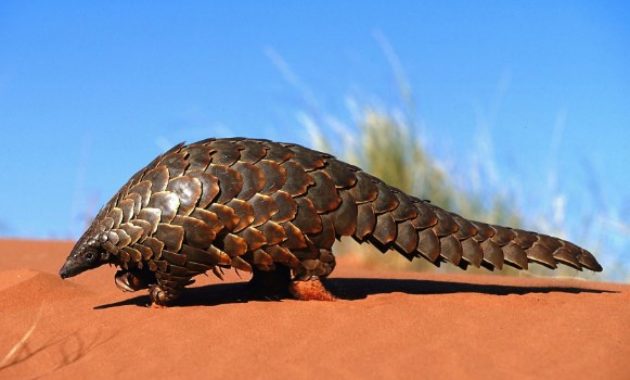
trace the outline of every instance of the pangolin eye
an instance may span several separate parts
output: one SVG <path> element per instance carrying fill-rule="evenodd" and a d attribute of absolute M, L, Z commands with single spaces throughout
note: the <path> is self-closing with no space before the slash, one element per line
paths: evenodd
<path fill-rule="evenodd" d="M 89 250 L 91 251 L 86 252 L 85 257 L 87 261 L 92 262 L 96 259 L 97 255 L 95 251 Z"/>

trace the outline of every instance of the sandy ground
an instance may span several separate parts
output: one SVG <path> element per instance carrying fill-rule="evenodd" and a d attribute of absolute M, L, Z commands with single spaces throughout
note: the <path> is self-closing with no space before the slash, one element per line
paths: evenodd
<path fill-rule="evenodd" d="M 144 293 L 121 293 L 113 283 L 114 268 L 105 267 L 63 282 L 56 274 L 71 246 L 69 242 L 0 241 L 0 362 L 0 378 L 140 378 L 146 376 L 165 378 L 380 378 L 505 378 L 630 379 L 630 286 L 572 280 L 535 279 L 391 272 L 368 270 L 342 257 L 329 285 L 343 299 L 335 302 L 250 301 L 242 280 L 231 274 L 223 284 L 213 277 L 203 277 L 184 296 L 180 306 L 159 310 L 144 307 L 149 300 Z"/>

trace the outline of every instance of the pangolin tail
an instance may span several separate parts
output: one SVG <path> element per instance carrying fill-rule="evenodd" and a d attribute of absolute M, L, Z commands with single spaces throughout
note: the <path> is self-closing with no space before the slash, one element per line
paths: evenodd
<path fill-rule="evenodd" d="M 422 257 L 437 265 L 444 260 L 465 269 L 469 265 L 491 269 L 500 269 L 506 264 L 519 269 L 527 269 L 531 261 L 553 269 L 559 264 L 564 264 L 579 270 L 585 268 L 598 272 L 602 270 L 601 266 L 590 252 L 567 241 L 535 232 L 471 221 L 420 199 L 410 196 L 399 190 L 388 186 L 374 177 L 369 176 L 371 181 L 359 177 L 359 182 L 350 194 L 363 202 L 357 202 L 356 228 L 351 235 L 359 242 L 369 242 L 384 252 L 390 249 L 394 249 L 409 259 L 416 257 Z"/>

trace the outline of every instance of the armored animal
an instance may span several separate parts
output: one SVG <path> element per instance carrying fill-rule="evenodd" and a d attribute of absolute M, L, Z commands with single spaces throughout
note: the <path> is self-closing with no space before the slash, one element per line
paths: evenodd
<path fill-rule="evenodd" d="M 331 274 L 336 264 L 331 250 L 336 239 L 349 235 L 360 243 L 368 242 L 383 252 L 394 250 L 409 259 L 421 257 L 437 265 L 445 261 L 464 268 L 469 266 L 501 269 L 505 264 L 524 270 L 533 262 L 552 268 L 562 263 L 577 269 L 603 270 L 591 253 L 567 241 L 533 232 L 472 221 L 408 194 L 333 156 L 294 144 L 242 138 L 203 140 L 189 145 L 179 144 L 155 159 L 131 178 L 100 211 L 88 229 L 77 242 L 60 271 L 62 279 L 108 263 L 120 268 L 114 277 L 116 285 L 127 292 L 147 288 L 153 305 L 166 305 L 175 300 L 196 275 L 211 271 L 220 277 L 224 267 L 253 272 L 251 283 L 254 289 L 276 291 L 283 288 L 299 299 L 334 299 L 320 280 Z"/>

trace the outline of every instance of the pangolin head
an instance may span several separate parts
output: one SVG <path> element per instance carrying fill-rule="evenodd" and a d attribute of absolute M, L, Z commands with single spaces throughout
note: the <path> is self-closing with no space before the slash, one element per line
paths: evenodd
<path fill-rule="evenodd" d="M 95 268 L 110 262 L 111 255 L 102 247 L 102 242 L 100 238 L 101 234 L 97 228 L 89 228 L 78 241 L 73 248 L 59 272 L 61 278 L 67 278 L 75 276 L 87 270 Z"/>
<path fill-rule="evenodd" d="M 117 256 L 105 249 L 104 244 L 108 239 L 107 228 L 95 222 L 83 235 L 77 242 L 67 258 L 59 273 L 63 279 L 75 276 L 87 270 L 96 268 L 104 264 L 120 265 Z M 129 292 L 147 288 L 152 284 L 156 283 L 155 274 L 149 270 L 147 266 L 141 268 L 124 266 L 126 268 L 118 270 L 115 276 L 115 284 L 121 290 Z"/>

